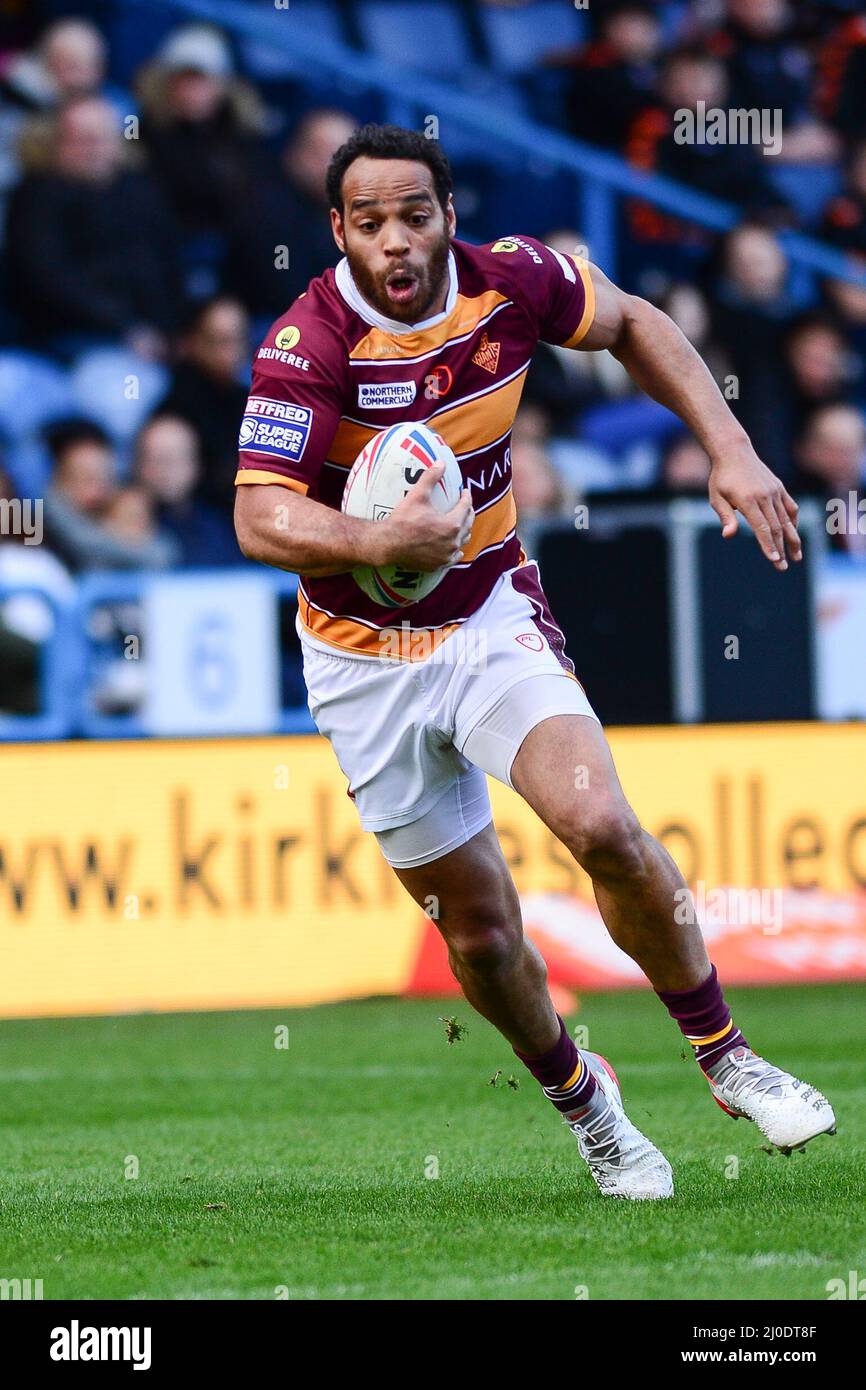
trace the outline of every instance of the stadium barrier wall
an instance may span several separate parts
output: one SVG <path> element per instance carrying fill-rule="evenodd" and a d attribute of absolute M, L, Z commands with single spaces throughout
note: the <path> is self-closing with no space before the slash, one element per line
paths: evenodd
<path fill-rule="evenodd" d="M 437 993 L 455 988 L 433 923 L 419 912 L 381 859 L 373 837 L 362 832 L 331 749 L 317 736 L 220 740 L 11 745 L 3 750 L 6 821 L 0 844 L 0 1017 L 302 1005 L 374 994 Z M 801 724 L 612 729 L 610 737 L 624 786 L 644 824 L 666 844 L 695 888 L 712 956 L 730 984 L 866 978 L 866 726 Z M 513 791 L 491 783 L 496 826 L 521 895 L 527 928 L 546 955 L 557 993 L 645 984 L 637 968 L 609 940 L 598 918 L 587 877 Z"/>

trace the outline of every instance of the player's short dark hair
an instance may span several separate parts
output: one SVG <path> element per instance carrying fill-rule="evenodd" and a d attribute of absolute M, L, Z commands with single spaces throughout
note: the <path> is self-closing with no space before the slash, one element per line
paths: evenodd
<path fill-rule="evenodd" d="M 391 125 L 368 123 L 357 130 L 333 155 L 326 175 L 326 190 L 330 206 L 343 213 L 342 183 L 346 170 L 357 158 L 365 156 L 376 159 L 405 159 L 425 164 L 431 172 L 437 198 L 444 211 L 447 207 L 453 186 L 449 162 L 439 142 L 415 131 Z"/>

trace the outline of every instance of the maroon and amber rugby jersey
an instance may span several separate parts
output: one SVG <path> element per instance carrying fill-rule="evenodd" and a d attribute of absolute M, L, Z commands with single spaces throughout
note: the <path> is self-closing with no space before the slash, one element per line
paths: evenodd
<path fill-rule="evenodd" d="M 252 387 L 240 431 L 238 484 L 278 483 L 339 510 L 347 474 L 358 453 L 378 431 L 404 421 L 423 421 L 439 432 L 454 451 L 473 500 L 476 521 L 462 560 L 427 598 L 397 611 L 400 624 L 430 631 L 434 647 L 482 605 L 500 575 L 526 563 L 516 532 L 516 512 L 511 486 L 510 434 L 531 357 L 538 341 L 576 347 L 594 319 L 594 293 L 587 266 L 531 238 L 514 236 L 480 248 L 454 240 L 449 258 L 449 288 L 444 312 L 410 326 L 382 316 L 361 297 L 345 260 L 319 277 L 273 326 L 255 357 Z M 330 648 L 372 657 L 382 653 L 381 629 L 394 625 L 396 613 L 367 598 L 348 573 L 324 578 L 300 577 L 299 616 L 308 634 Z"/>

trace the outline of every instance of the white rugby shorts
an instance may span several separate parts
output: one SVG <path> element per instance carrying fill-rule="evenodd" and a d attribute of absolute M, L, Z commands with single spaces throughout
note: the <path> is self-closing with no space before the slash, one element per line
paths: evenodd
<path fill-rule="evenodd" d="M 375 833 L 385 857 L 394 867 L 409 868 L 437 859 L 476 835 L 492 818 L 484 773 L 511 786 L 511 766 L 527 733 L 546 718 L 559 714 L 582 714 L 599 722 L 579 682 L 560 664 L 529 597 L 512 586 L 512 570 L 501 576 L 485 603 L 423 661 L 358 657 L 332 650 L 307 635 L 298 620 L 310 712 L 319 730 L 331 742 L 364 828 Z"/>

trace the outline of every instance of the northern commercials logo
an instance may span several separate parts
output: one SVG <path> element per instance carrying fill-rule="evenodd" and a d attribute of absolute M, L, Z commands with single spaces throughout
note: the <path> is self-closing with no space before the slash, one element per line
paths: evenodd
<path fill-rule="evenodd" d="M 55 1361 L 119 1361 L 132 1362 L 134 1370 L 148 1370 L 151 1365 L 151 1347 L 152 1329 L 148 1327 L 110 1327 L 82 1326 L 77 1319 L 73 1319 L 68 1327 L 59 1325 L 51 1330 L 50 1358 Z"/>
<path fill-rule="evenodd" d="M 416 398 L 416 385 L 414 381 L 404 382 L 366 383 L 358 385 L 358 405 L 363 408 L 372 409 L 393 409 L 410 406 Z"/>
<path fill-rule="evenodd" d="M 239 434 L 239 449 L 272 456 L 292 462 L 301 460 L 312 427 L 313 413 L 310 408 L 259 396 L 252 396 L 248 399 Z"/>

